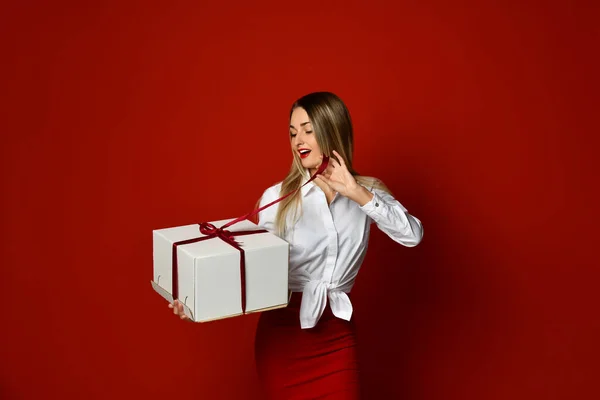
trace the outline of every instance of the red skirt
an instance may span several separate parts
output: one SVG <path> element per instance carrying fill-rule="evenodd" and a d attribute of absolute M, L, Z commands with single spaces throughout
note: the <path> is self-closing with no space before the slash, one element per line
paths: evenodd
<path fill-rule="evenodd" d="M 293 293 L 288 307 L 261 313 L 258 324 L 255 343 L 255 352 L 257 372 L 267 399 L 335 399 L 354 400 L 359 399 L 359 382 L 356 349 L 355 327 L 353 320 L 349 322 L 335 317 L 328 306 L 315 327 L 301 330 L 299 316 L 302 293 Z"/>

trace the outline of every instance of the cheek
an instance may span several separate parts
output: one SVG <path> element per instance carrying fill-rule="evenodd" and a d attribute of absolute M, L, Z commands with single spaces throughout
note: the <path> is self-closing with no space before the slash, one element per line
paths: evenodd
<path fill-rule="evenodd" d="M 316 153 L 320 155 L 321 151 L 316 139 L 313 134 L 313 136 L 311 138 L 311 148 L 312 148 L 314 153 Z"/>

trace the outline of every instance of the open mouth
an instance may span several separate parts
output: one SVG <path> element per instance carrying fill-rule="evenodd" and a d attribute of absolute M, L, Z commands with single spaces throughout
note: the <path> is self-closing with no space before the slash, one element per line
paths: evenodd
<path fill-rule="evenodd" d="M 310 154 L 311 150 L 305 149 L 300 149 L 299 152 L 301 158 L 303 159 L 307 157 Z"/>

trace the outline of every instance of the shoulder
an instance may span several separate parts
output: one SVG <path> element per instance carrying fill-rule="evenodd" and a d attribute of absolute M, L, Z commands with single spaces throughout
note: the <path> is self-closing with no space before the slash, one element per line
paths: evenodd
<path fill-rule="evenodd" d="M 263 205 L 278 198 L 281 190 L 282 182 L 278 182 L 264 190 L 260 200 L 261 205 Z"/>

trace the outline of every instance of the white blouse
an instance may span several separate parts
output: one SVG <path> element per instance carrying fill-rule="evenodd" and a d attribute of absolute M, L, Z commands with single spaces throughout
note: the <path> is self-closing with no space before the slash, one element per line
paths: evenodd
<path fill-rule="evenodd" d="M 303 292 L 300 314 L 300 322 L 303 329 L 314 327 L 324 312 L 328 298 L 333 313 L 336 317 L 350 321 L 353 309 L 348 294 L 351 290 L 366 253 L 371 223 L 375 222 L 380 229 L 396 242 L 409 247 L 415 246 L 422 240 L 423 230 L 420 220 L 410 214 L 396 199 L 386 192 L 378 189 L 368 188 L 374 195 L 371 201 L 363 206 L 337 193 L 328 207 L 325 193 L 315 184 L 311 182 L 301 189 L 302 203 L 302 212 L 300 217 L 283 239 L 290 243 L 289 289 L 294 292 Z M 259 226 L 275 234 L 275 217 L 279 203 L 259 213 Z M 265 190 L 260 202 L 262 206 L 280 197 L 281 182 Z M 306 175 L 303 183 L 309 179 Z"/>

